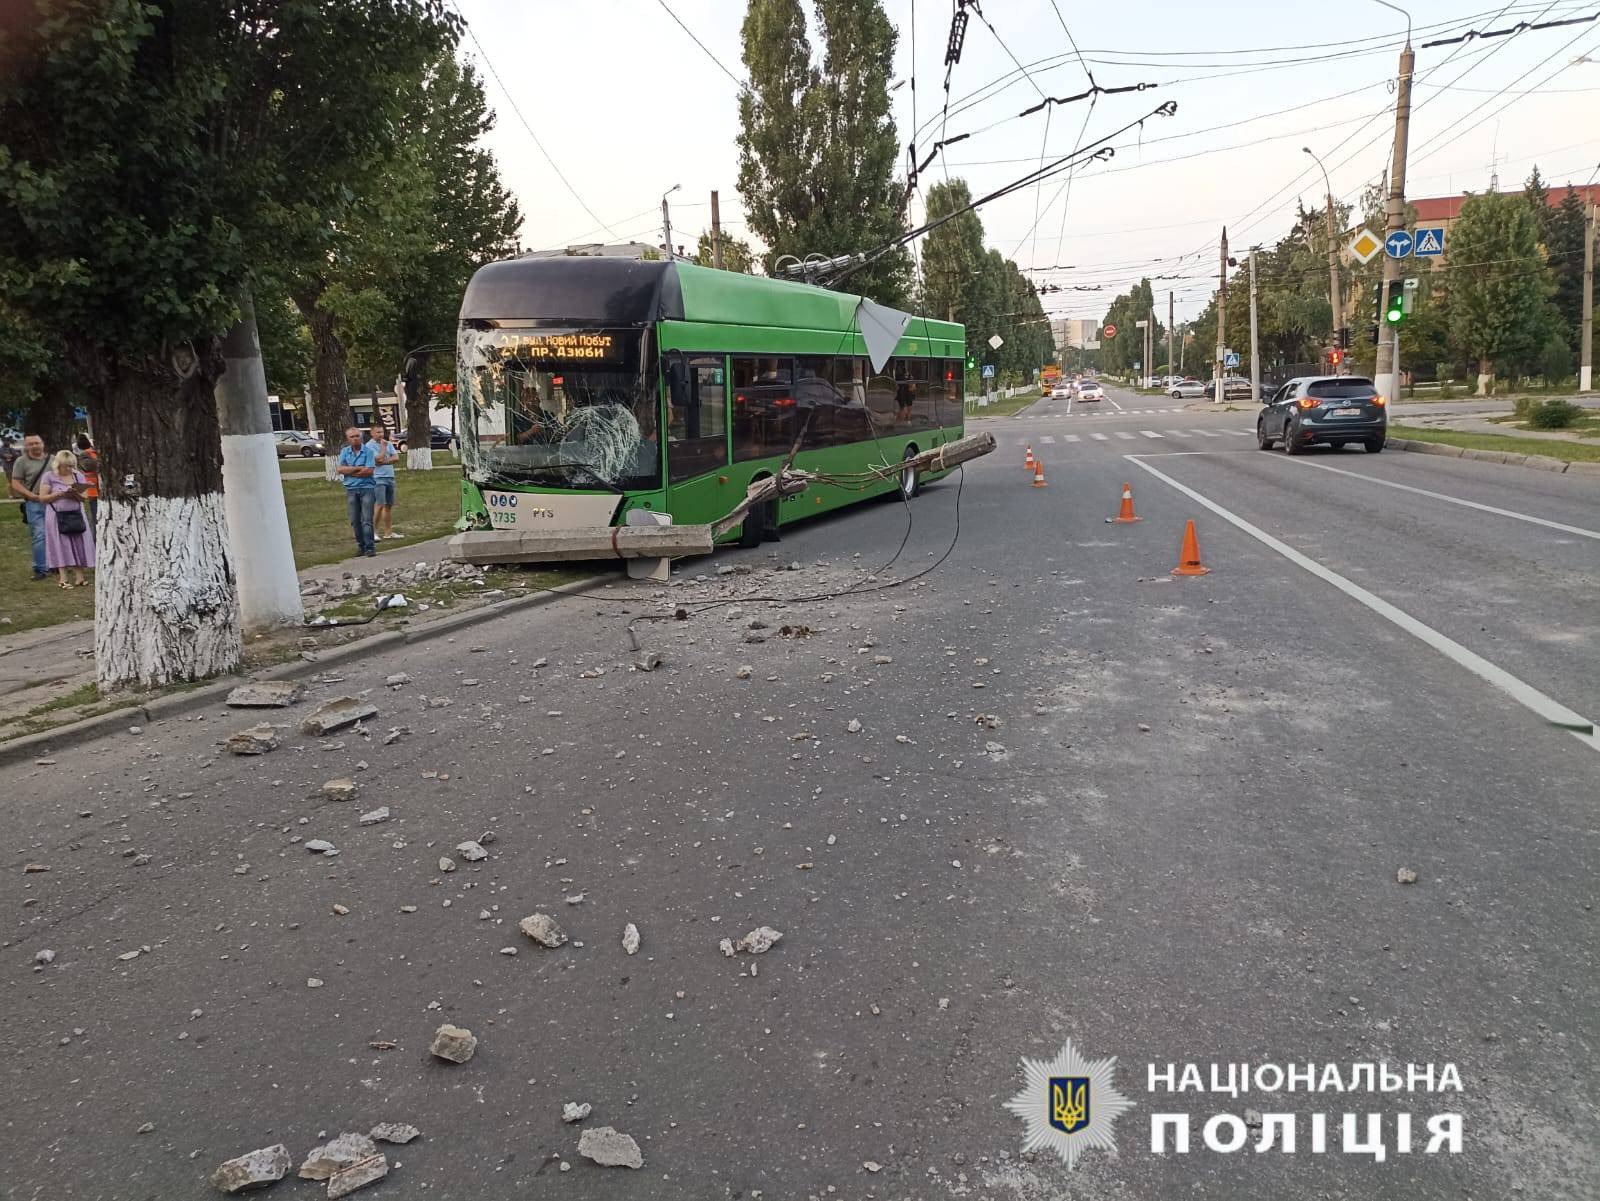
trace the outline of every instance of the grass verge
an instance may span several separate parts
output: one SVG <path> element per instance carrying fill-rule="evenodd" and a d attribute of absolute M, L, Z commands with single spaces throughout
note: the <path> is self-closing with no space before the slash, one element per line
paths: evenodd
<path fill-rule="evenodd" d="M 348 521 L 344 492 L 340 485 L 320 480 L 284 480 L 283 484 L 297 569 L 349 559 L 355 552 L 353 533 Z M 393 526 L 406 537 L 380 544 L 386 550 L 448 534 L 460 514 L 460 473 L 449 469 L 427 472 L 399 473 Z"/>
<path fill-rule="evenodd" d="M 1391 423 L 1388 430 L 1391 437 L 1456 446 L 1470 449 L 1521 454 L 1535 454 L 1570 462 L 1600 462 L 1600 445 L 1549 439 L 1535 439 L 1506 435 L 1488 434 Z"/>
<path fill-rule="evenodd" d="M 1035 387 L 1008 399 L 999 400 L 988 406 L 967 412 L 968 419 L 979 417 L 1012 417 L 1040 399 L 1042 393 Z"/>

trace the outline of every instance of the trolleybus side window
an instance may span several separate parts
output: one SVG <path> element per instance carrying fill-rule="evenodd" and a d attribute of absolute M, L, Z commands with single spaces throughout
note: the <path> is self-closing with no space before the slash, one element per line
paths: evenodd
<path fill-rule="evenodd" d="M 838 416 L 839 408 L 844 402 L 833 381 L 833 360 L 827 357 L 802 356 L 795 359 L 795 396 L 797 403 L 797 421 L 804 424 L 804 438 L 801 450 L 822 448 L 841 444 Z"/>
<path fill-rule="evenodd" d="M 721 356 L 700 355 L 686 356 L 674 354 L 668 359 L 668 462 L 669 482 L 678 482 L 725 465 L 727 461 L 726 434 L 727 385 L 724 361 Z"/>
<path fill-rule="evenodd" d="M 939 418 L 942 427 L 957 427 L 962 424 L 964 408 L 964 387 L 963 364 L 959 359 L 946 359 L 935 363 L 940 367 L 945 383 Z"/>
<path fill-rule="evenodd" d="M 735 461 L 746 461 L 787 454 L 799 429 L 791 359 L 783 356 L 741 356 L 732 358 L 733 386 L 733 457 Z"/>
<path fill-rule="evenodd" d="M 833 359 L 833 384 L 839 396 L 839 407 L 835 414 L 834 440 L 836 445 L 843 445 L 872 439 L 872 429 L 868 422 L 867 393 L 868 363 L 865 359 L 841 356 Z"/>

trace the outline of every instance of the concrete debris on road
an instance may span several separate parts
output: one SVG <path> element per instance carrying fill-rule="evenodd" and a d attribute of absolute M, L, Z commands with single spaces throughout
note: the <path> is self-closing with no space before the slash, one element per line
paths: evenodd
<path fill-rule="evenodd" d="M 621 941 L 625 953 L 631 956 L 637 953 L 640 948 L 640 935 L 636 925 L 630 922 L 625 925 Z"/>
<path fill-rule="evenodd" d="M 299 699 L 303 691 L 301 683 L 290 681 L 264 681 L 247 683 L 233 689 L 224 701 L 226 706 L 238 708 L 278 708 L 290 706 Z"/>
<path fill-rule="evenodd" d="M 634 665 L 638 671 L 649 672 L 656 670 L 661 665 L 662 661 L 660 654 L 654 651 L 644 651 L 635 658 Z"/>
<path fill-rule="evenodd" d="M 852 718 L 847 724 L 846 728 L 848 733 L 861 733 L 863 726 L 860 720 Z"/>
<path fill-rule="evenodd" d="M 753 668 L 747 665 L 742 665 L 736 669 L 735 677 L 740 680 L 747 680 L 751 678 L 753 674 Z"/>
<path fill-rule="evenodd" d="M 355 697 L 343 696 L 326 701 L 301 722 L 301 731 L 309 735 L 323 735 L 348 727 L 377 715 L 378 711 L 375 705 Z"/>
<path fill-rule="evenodd" d="M 619 1166 L 638 1169 L 643 1167 L 642 1153 L 636 1141 L 631 1137 L 621 1133 L 610 1127 L 585 1128 L 579 1139 L 579 1154 L 602 1166 Z"/>
<path fill-rule="evenodd" d="M 382 806 L 359 815 L 358 823 L 362 826 L 367 826 L 387 822 L 391 816 L 391 812 L 388 806 Z"/>
<path fill-rule="evenodd" d="M 333 1201 L 386 1177 L 390 1168 L 385 1156 L 380 1153 L 340 1170 L 329 1178 L 327 1196 Z"/>
<path fill-rule="evenodd" d="M 275 749 L 278 744 L 277 732 L 270 724 L 262 723 L 231 735 L 228 739 L 226 745 L 227 750 L 236 755 L 260 755 Z"/>
<path fill-rule="evenodd" d="M 310 839 L 301 845 L 308 851 L 331 857 L 338 855 L 339 851 L 332 843 L 322 839 Z"/>
<path fill-rule="evenodd" d="M 329 780 L 322 785 L 320 790 L 323 797 L 329 801 L 338 802 L 350 801 L 357 794 L 358 786 L 352 778 L 345 777 Z"/>
<path fill-rule="evenodd" d="M 563 1104 L 562 1119 L 565 1123 L 577 1123 L 588 1117 L 592 1111 L 592 1104 L 568 1102 Z"/>
<path fill-rule="evenodd" d="M 737 950 L 753 954 L 763 954 L 783 938 L 782 933 L 768 926 L 760 926 L 740 938 L 735 945 Z"/>
<path fill-rule="evenodd" d="M 220 1165 L 211 1177 L 211 1183 L 222 1192 L 231 1194 L 272 1184 L 283 1178 L 293 1164 L 289 1149 L 281 1143 L 272 1146 L 255 1150 Z"/>
<path fill-rule="evenodd" d="M 535 913 L 519 921 L 519 930 L 542 946 L 553 949 L 561 946 L 568 941 L 568 936 L 550 915 L 542 913 Z"/>
<path fill-rule="evenodd" d="M 446 856 L 441 856 L 438 861 L 437 867 L 440 872 L 447 873 L 453 872 L 457 870 L 457 866 L 454 860 Z"/>
<path fill-rule="evenodd" d="M 462 859 L 468 862 L 477 862 L 488 858 L 488 852 L 476 841 L 469 840 L 458 844 L 455 849 Z"/>
<path fill-rule="evenodd" d="M 417 1127 L 404 1123 L 385 1122 L 375 1125 L 369 1133 L 373 1140 L 397 1144 L 405 1144 L 419 1137 L 422 1133 Z"/>
<path fill-rule="evenodd" d="M 45 965 L 53 963 L 56 957 L 56 952 L 51 949 L 42 949 L 36 953 L 34 959 L 35 963 Z M 637 942 L 637 935 L 635 931 L 635 942 Z M 631 924 L 628 928 L 632 930 Z"/>
<path fill-rule="evenodd" d="M 1415 884 L 1418 879 L 1417 873 L 1413 870 L 1403 866 L 1397 870 L 1396 876 L 1397 882 L 1403 885 L 1408 885 Z"/>
<path fill-rule="evenodd" d="M 724 956 L 731 958 L 736 954 L 733 940 L 730 938 L 724 938 L 719 941 L 719 949 Z"/>
<path fill-rule="evenodd" d="M 455 1063 L 466 1063 L 472 1058 L 477 1047 L 478 1041 L 469 1030 L 448 1023 L 438 1027 L 429 1051 L 436 1057 Z"/>
<path fill-rule="evenodd" d="M 388 675 L 385 680 L 386 687 L 397 688 L 402 686 L 411 682 L 411 678 L 407 672 L 399 672 Z"/>
<path fill-rule="evenodd" d="M 378 1150 L 371 1136 L 355 1132 L 347 1132 L 326 1143 L 311 1150 L 298 1170 L 298 1176 L 303 1179 L 314 1180 L 327 1180 L 337 1171 L 377 1154 Z"/>
<path fill-rule="evenodd" d="M 875 1174 L 882 1171 L 882 1165 L 873 1160 L 868 1160 L 863 1162 L 862 1166 L 867 1173 Z"/>

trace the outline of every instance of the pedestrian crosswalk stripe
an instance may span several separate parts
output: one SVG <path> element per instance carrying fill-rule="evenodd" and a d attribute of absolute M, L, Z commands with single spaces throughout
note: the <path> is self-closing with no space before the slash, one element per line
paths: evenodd
<path fill-rule="evenodd" d="M 1163 435 L 1152 430 L 1141 430 L 1140 433 L 1143 437 L 1154 439 L 1159 439 L 1163 438 Z"/>
<path fill-rule="evenodd" d="M 1251 436 L 1252 431 L 1246 430 L 1238 430 L 1230 429 L 1222 431 L 1223 434 L 1238 436 Z"/>
<path fill-rule="evenodd" d="M 1063 441 L 1067 443 L 1077 443 L 1081 441 L 1080 436 L 1071 434 L 1063 435 Z"/>
<path fill-rule="evenodd" d="M 1191 429 L 1190 432 L 1200 436 L 1211 437 L 1218 437 L 1220 435 L 1213 431 L 1197 429 Z"/>
<path fill-rule="evenodd" d="M 1044 435 L 1041 439 L 1042 443 L 1047 445 L 1054 444 L 1055 440 L 1054 436 L 1050 435 Z"/>
<path fill-rule="evenodd" d="M 1094 440 L 1103 442 L 1109 440 L 1107 435 L 1093 431 L 1089 436 Z"/>
<path fill-rule="evenodd" d="M 1119 430 L 1114 432 L 1115 437 L 1121 440 L 1133 440 L 1134 436 L 1133 434 L 1128 432 Z"/>

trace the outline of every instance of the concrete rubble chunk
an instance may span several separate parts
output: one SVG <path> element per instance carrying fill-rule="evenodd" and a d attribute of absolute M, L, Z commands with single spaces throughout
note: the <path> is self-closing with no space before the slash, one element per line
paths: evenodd
<path fill-rule="evenodd" d="M 259 755 L 275 749 L 278 744 L 277 732 L 270 724 L 262 723 L 231 735 L 226 742 L 227 750 L 236 755 Z"/>
<path fill-rule="evenodd" d="M 382 1179 L 388 1175 L 389 1167 L 386 1157 L 379 1153 L 339 1170 L 329 1178 L 327 1196 L 331 1199 L 341 1198 L 357 1190 Z"/>
<path fill-rule="evenodd" d="M 399 672 L 388 675 L 385 680 L 386 686 L 393 688 L 399 687 L 411 682 L 411 678 L 407 672 Z"/>
<path fill-rule="evenodd" d="M 438 861 L 438 869 L 440 872 L 449 873 L 457 870 L 457 866 L 453 859 L 446 856 L 441 856 Z"/>
<path fill-rule="evenodd" d="M 562 1115 L 563 1122 L 570 1124 L 580 1122 L 589 1116 L 592 1111 L 592 1104 L 568 1102 L 563 1104 Z"/>
<path fill-rule="evenodd" d="M 375 1140 L 397 1144 L 405 1144 L 419 1137 L 422 1133 L 417 1127 L 404 1123 L 385 1122 L 374 1126 L 370 1132 L 370 1137 Z"/>
<path fill-rule="evenodd" d="M 633 1138 L 608 1126 L 585 1129 L 579 1138 L 579 1154 L 602 1166 L 618 1166 L 638 1169 L 643 1167 L 642 1154 L 637 1143 Z"/>
<path fill-rule="evenodd" d="M 644 651 L 635 658 L 634 665 L 638 671 L 648 672 L 656 670 L 662 663 L 662 657 L 655 651 Z"/>
<path fill-rule="evenodd" d="M 344 777 L 329 780 L 322 785 L 320 791 L 323 797 L 329 801 L 342 802 L 352 799 L 356 794 L 358 786 L 352 778 Z"/>
<path fill-rule="evenodd" d="M 233 689 L 224 701 L 227 706 L 241 708 L 278 708 L 290 706 L 299 699 L 303 691 L 302 684 L 292 681 L 262 681 L 243 684 Z"/>
<path fill-rule="evenodd" d="M 339 853 L 336 847 L 330 842 L 320 839 L 311 839 L 302 844 L 306 850 L 332 857 Z"/>
<path fill-rule="evenodd" d="M 382 806 L 359 815 L 359 825 L 366 826 L 377 824 L 388 821 L 391 815 L 390 807 Z"/>
<path fill-rule="evenodd" d="M 289 1149 L 281 1143 L 272 1146 L 255 1150 L 220 1165 L 211 1177 L 211 1183 L 222 1192 L 231 1194 L 267 1186 L 283 1178 L 293 1165 Z"/>
<path fill-rule="evenodd" d="M 456 1063 L 465 1063 L 470 1060 L 475 1052 L 478 1041 L 469 1030 L 447 1023 L 437 1028 L 429 1053 L 439 1058 Z"/>
<path fill-rule="evenodd" d="M 469 840 L 458 844 L 455 849 L 462 859 L 468 862 L 477 862 L 488 858 L 488 852 L 476 841 Z"/>
<path fill-rule="evenodd" d="M 1396 876 L 1397 882 L 1403 885 L 1408 885 L 1415 884 L 1418 878 L 1417 873 L 1413 870 L 1403 866 L 1397 870 Z"/>
<path fill-rule="evenodd" d="M 568 936 L 555 920 L 547 914 L 535 913 L 519 921 L 519 930 L 542 946 L 554 949 L 568 942 Z"/>
<path fill-rule="evenodd" d="M 626 954 L 633 955 L 637 953 L 640 948 L 640 936 L 637 926 L 631 922 L 626 924 L 622 936 L 622 946 Z"/>
<path fill-rule="evenodd" d="M 718 944 L 720 952 L 726 957 L 732 958 L 736 954 L 733 940 L 730 938 L 722 938 Z"/>
<path fill-rule="evenodd" d="M 378 711 L 376 706 L 355 697 L 344 696 L 331 699 L 322 704 L 301 722 L 302 732 L 311 735 L 324 735 L 376 716 Z"/>
<path fill-rule="evenodd" d="M 782 933 L 770 927 L 762 926 L 751 931 L 737 941 L 735 949 L 753 954 L 763 954 L 783 938 Z"/>
<path fill-rule="evenodd" d="M 313 1180 L 327 1180 L 337 1171 L 377 1154 L 378 1150 L 372 1138 L 368 1135 L 355 1132 L 345 1132 L 330 1141 L 312 1149 L 298 1170 L 298 1176 L 302 1179 Z"/>

